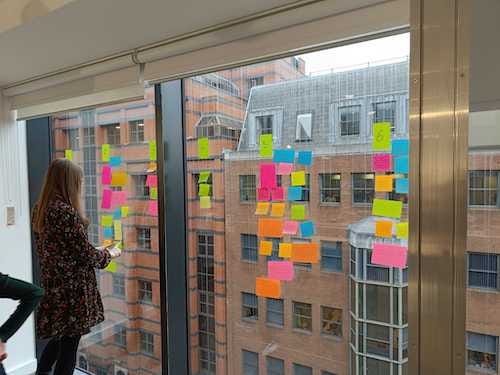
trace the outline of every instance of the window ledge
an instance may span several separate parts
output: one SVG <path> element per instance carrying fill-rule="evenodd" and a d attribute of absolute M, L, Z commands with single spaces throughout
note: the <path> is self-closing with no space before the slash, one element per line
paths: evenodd
<path fill-rule="evenodd" d="M 500 207 L 487 205 L 468 205 L 468 207 L 470 210 L 479 211 L 485 210 L 486 211 L 490 211 L 499 210 L 500 208 Z"/>
<path fill-rule="evenodd" d="M 342 276 L 346 273 L 342 270 L 334 270 L 320 269 L 320 271 L 322 274 L 331 275 L 342 275 Z"/>
<path fill-rule="evenodd" d="M 241 262 L 244 263 L 251 265 L 255 265 L 258 264 L 258 260 L 252 261 L 254 260 L 241 259 Z"/>
<path fill-rule="evenodd" d="M 468 285 L 467 288 L 467 290 L 474 292 L 487 293 L 498 294 L 500 291 L 497 289 L 482 287 L 472 286 Z"/>
<path fill-rule="evenodd" d="M 275 323 L 266 322 L 266 326 L 271 327 L 269 328 L 284 329 L 284 325 L 280 325 Z"/>
<path fill-rule="evenodd" d="M 251 318 L 246 318 L 242 317 L 241 320 L 243 322 L 252 324 L 256 324 L 258 320 L 258 318 L 253 319 Z"/>
<path fill-rule="evenodd" d="M 292 331 L 299 334 L 308 335 L 312 335 L 312 331 L 305 330 L 297 328 L 293 328 Z"/>
<path fill-rule="evenodd" d="M 320 202 L 319 205 L 320 207 L 335 208 L 339 208 L 341 207 L 341 203 L 340 202 L 336 203 L 332 202 L 333 203 L 325 202 Z"/>
<path fill-rule="evenodd" d="M 240 204 L 245 205 L 252 205 L 256 204 L 256 201 L 241 201 L 240 199 Z"/>
<path fill-rule="evenodd" d="M 336 342 L 341 342 L 343 341 L 343 337 L 341 336 L 332 335 L 323 333 L 321 333 L 321 337 L 325 339 L 330 340 Z"/>
<path fill-rule="evenodd" d="M 497 374 L 497 370 L 492 370 L 484 368 L 468 365 L 467 366 L 467 370 L 468 370 L 483 374 Z"/>

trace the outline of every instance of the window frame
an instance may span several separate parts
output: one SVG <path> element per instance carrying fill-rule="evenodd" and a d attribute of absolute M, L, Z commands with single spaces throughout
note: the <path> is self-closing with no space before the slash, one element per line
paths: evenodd
<path fill-rule="evenodd" d="M 138 284 L 137 286 L 138 288 L 138 299 L 141 303 L 152 304 L 153 302 L 153 285 L 152 281 L 143 279 L 139 279 L 137 280 Z"/>
<path fill-rule="evenodd" d="M 321 324 L 321 334 L 324 336 L 337 338 L 341 339 L 343 336 L 343 309 L 336 307 L 322 305 L 320 306 Z M 325 319 L 325 309 L 340 311 L 340 320 L 338 321 L 327 319 Z M 334 333 L 330 333 L 324 330 L 324 326 L 325 322 L 340 327 L 340 334 L 338 335 Z"/>
<path fill-rule="evenodd" d="M 351 172 L 351 202 L 353 206 L 362 206 L 371 205 L 375 196 L 375 173 L 371 172 Z M 365 183 L 365 187 L 361 188 L 356 187 L 354 182 L 355 176 L 360 176 L 358 175 L 363 175 L 367 176 L 371 174 L 372 178 L 365 178 L 365 181 L 372 180 L 372 187 L 368 188 Z M 365 196 L 371 192 L 372 198 L 370 202 L 370 200 L 366 201 L 366 199 L 362 202 L 355 201 L 355 191 L 362 191 Z"/>
<path fill-rule="evenodd" d="M 144 355 L 149 356 L 151 356 L 155 354 L 155 352 L 154 333 L 141 329 L 139 329 L 139 352 Z M 144 340 L 147 338 L 151 338 L 152 340 L 151 342 Z M 151 350 L 149 350 L 149 347 L 151 347 Z"/>
<path fill-rule="evenodd" d="M 301 143 L 312 142 L 313 138 L 313 113 L 312 111 L 310 112 L 298 113 L 296 117 L 295 134 L 295 142 L 297 143 Z M 309 122 L 309 130 L 310 134 L 308 138 L 304 138 L 300 137 L 301 129 L 302 129 L 299 125 L 299 119 L 301 119 L 302 118 L 307 118 Z"/>
<path fill-rule="evenodd" d="M 467 287 L 475 290 L 494 291 L 500 291 L 500 254 L 491 253 L 470 251 L 471 252 L 467 252 Z M 496 271 L 487 270 L 481 269 L 471 269 L 471 256 L 480 256 L 495 257 L 496 267 Z M 471 272 L 475 273 L 488 274 L 496 274 L 495 282 L 496 286 L 494 287 L 471 285 L 471 278 L 470 276 Z"/>
<path fill-rule="evenodd" d="M 292 301 L 292 324 L 293 330 L 304 332 L 312 333 L 313 329 L 313 309 L 312 304 L 303 302 L 296 301 Z M 298 305 L 303 305 L 302 307 L 308 308 L 310 311 L 310 316 L 304 315 L 297 312 L 296 308 L 301 307 Z M 309 322 L 308 326 L 311 328 L 302 328 L 297 325 L 297 319 L 303 319 Z"/>
<path fill-rule="evenodd" d="M 320 243 L 320 269 L 322 272 L 333 273 L 343 273 L 344 268 L 343 263 L 343 241 L 331 241 L 321 240 Z M 340 269 L 333 269 L 325 267 L 323 262 L 324 258 L 339 259 L 340 261 Z M 323 246 L 325 244 L 335 244 L 335 249 L 340 251 L 340 255 L 325 254 L 323 250 L 327 248 Z"/>
<path fill-rule="evenodd" d="M 499 337 L 491 335 L 474 332 L 466 331 L 466 368 L 473 369 L 477 371 L 484 371 L 488 373 L 498 373 L 498 357 L 499 341 Z M 495 342 L 495 352 L 487 352 L 475 350 L 471 349 L 470 344 L 470 339 L 471 335 L 482 336 L 494 338 Z M 470 352 L 479 353 L 494 356 L 495 360 L 495 369 L 486 369 L 481 367 L 477 367 L 470 364 L 469 356 Z"/>
<path fill-rule="evenodd" d="M 339 137 L 344 139 L 353 138 L 359 138 L 362 134 L 362 103 L 353 103 L 347 104 L 339 104 L 337 108 L 337 113 L 338 133 Z M 348 132 L 348 134 L 343 134 L 342 128 L 344 124 L 342 120 L 342 109 L 349 109 L 354 108 L 360 109 L 357 111 L 358 117 L 358 133 L 352 133 Z M 355 119 L 350 121 L 349 119 L 348 124 L 354 123 Z M 351 114 L 352 116 L 352 111 Z"/>
<path fill-rule="evenodd" d="M 259 298 L 253 293 L 245 292 L 241 291 L 241 319 L 248 322 L 256 322 L 259 318 Z M 251 298 L 255 304 L 249 304 L 247 298 Z M 249 311 L 250 313 L 255 312 L 250 315 L 246 315 L 244 311 Z"/>
<path fill-rule="evenodd" d="M 468 170 L 468 207 L 482 209 L 491 209 L 500 208 L 500 170 Z M 483 183 L 484 185 L 484 178 L 487 177 L 486 172 L 490 175 L 496 174 L 496 184 L 497 184 L 496 188 L 481 188 L 471 187 L 471 181 L 473 173 L 482 173 Z M 496 203 L 493 205 L 472 203 L 472 191 L 478 191 L 482 192 L 483 198 L 485 194 L 490 194 L 490 192 L 494 192 L 496 195 Z"/>
<path fill-rule="evenodd" d="M 342 202 L 342 174 L 333 172 L 321 172 L 318 174 L 319 182 L 319 199 L 320 205 L 329 206 L 340 206 Z M 324 200 L 324 196 L 323 193 L 330 192 L 335 192 L 338 191 L 338 201 L 334 202 Z M 339 187 L 325 187 L 324 184 L 325 183 L 324 178 L 331 178 L 335 176 L 339 177 L 332 180 L 338 181 Z"/>
<path fill-rule="evenodd" d="M 245 262 L 258 263 L 258 256 L 259 258 L 258 249 L 258 236 L 254 234 L 241 233 L 240 236 L 241 256 L 241 260 Z M 245 256 L 245 254 L 249 254 L 249 257 Z"/>
<path fill-rule="evenodd" d="M 252 203 L 256 202 L 257 198 L 256 190 L 257 188 L 257 176 L 253 174 L 238 175 L 239 183 L 239 203 Z M 249 185 L 248 181 L 244 182 L 243 179 L 248 179 L 253 180 L 253 185 L 251 181 Z M 243 190 L 249 195 L 245 195 L 245 197 L 250 197 L 246 199 L 243 199 Z"/>
<path fill-rule="evenodd" d="M 129 143 L 139 144 L 145 142 L 145 119 L 138 119 L 134 120 L 129 120 L 128 123 L 128 128 Z"/>
<path fill-rule="evenodd" d="M 266 324 L 275 327 L 283 328 L 285 323 L 284 306 L 285 304 L 283 299 L 266 298 Z M 275 302 L 278 301 L 281 303 L 281 309 L 279 310 L 275 310 L 271 309 L 270 302 Z M 278 323 L 274 321 L 270 321 L 269 316 L 272 315 L 276 315 L 281 317 L 281 323 Z"/>

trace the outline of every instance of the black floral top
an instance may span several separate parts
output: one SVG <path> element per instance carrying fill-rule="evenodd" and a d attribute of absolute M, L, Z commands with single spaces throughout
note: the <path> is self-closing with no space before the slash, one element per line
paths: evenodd
<path fill-rule="evenodd" d="M 55 200 L 48 204 L 45 217 L 43 232 L 35 235 L 36 245 L 41 267 L 41 279 L 42 285 L 46 292 L 41 302 L 37 317 L 37 331 L 39 338 L 45 338 L 65 336 L 77 336 L 89 333 L 91 328 L 104 320 L 103 306 L 100 294 L 97 287 L 95 268 L 103 269 L 108 265 L 111 259 L 108 251 L 95 249 L 89 242 L 87 234 L 81 219 L 76 210 L 69 205 L 59 200 Z"/>

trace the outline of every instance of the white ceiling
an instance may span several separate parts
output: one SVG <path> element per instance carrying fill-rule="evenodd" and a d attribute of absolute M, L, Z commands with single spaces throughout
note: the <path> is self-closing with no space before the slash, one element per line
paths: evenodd
<path fill-rule="evenodd" d="M 32 19 L 0 34 L 0 87 L 35 76 L 100 58 L 172 37 L 278 6 L 292 3 L 297 0 L 74 0 L 46 14 Z M 37 2 L 42 0 L 31 0 L 30 3 Z"/>

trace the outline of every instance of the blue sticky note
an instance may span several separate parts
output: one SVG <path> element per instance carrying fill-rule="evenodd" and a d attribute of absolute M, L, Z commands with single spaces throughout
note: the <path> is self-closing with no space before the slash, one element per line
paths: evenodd
<path fill-rule="evenodd" d="M 273 155 L 273 162 L 278 163 L 294 163 L 295 159 L 295 151 L 292 149 L 275 149 Z"/>
<path fill-rule="evenodd" d="M 298 156 L 298 164 L 309 166 L 312 165 L 312 151 L 299 151 Z"/>
<path fill-rule="evenodd" d="M 405 174 L 409 173 L 409 157 L 407 156 L 402 156 L 394 158 L 394 173 L 399 174 Z"/>
<path fill-rule="evenodd" d="M 112 167 L 119 167 L 121 165 L 122 161 L 122 157 L 120 156 L 111 156 L 109 160 L 109 165 Z"/>
<path fill-rule="evenodd" d="M 103 230 L 103 235 L 105 239 L 112 239 L 113 237 L 113 228 L 111 227 L 104 227 Z"/>
<path fill-rule="evenodd" d="M 302 187 L 291 186 L 289 187 L 288 188 L 288 200 L 291 201 L 300 201 L 302 198 Z"/>
<path fill-rule="evenodd" d="M 393 156 L 405 156 L 409 154 L 409 140 L 407 139 L 395 139 L 397 140 L 392 140 L 392 152 Z"/>
<path fill-rule="evenodd" d="M 402 178 L 404 179 L 396 179 L 396 193 L 407 194 L 408 194 L 409 188 L 409 183 L 407 178 Z"/>
<path fill-rule="evenodd" d="M 114 220 L 118 220 L 121 219 L 121 208 L 117 208 L 113 213 L 113 218 Z"/>
<path fill-rule="evenodd" d="M 301 237 L 310 237 L 314 235 L 315 234 L 315 230 L 314 223 L 311 221 L 306 221 L 300 224 Z"/>

